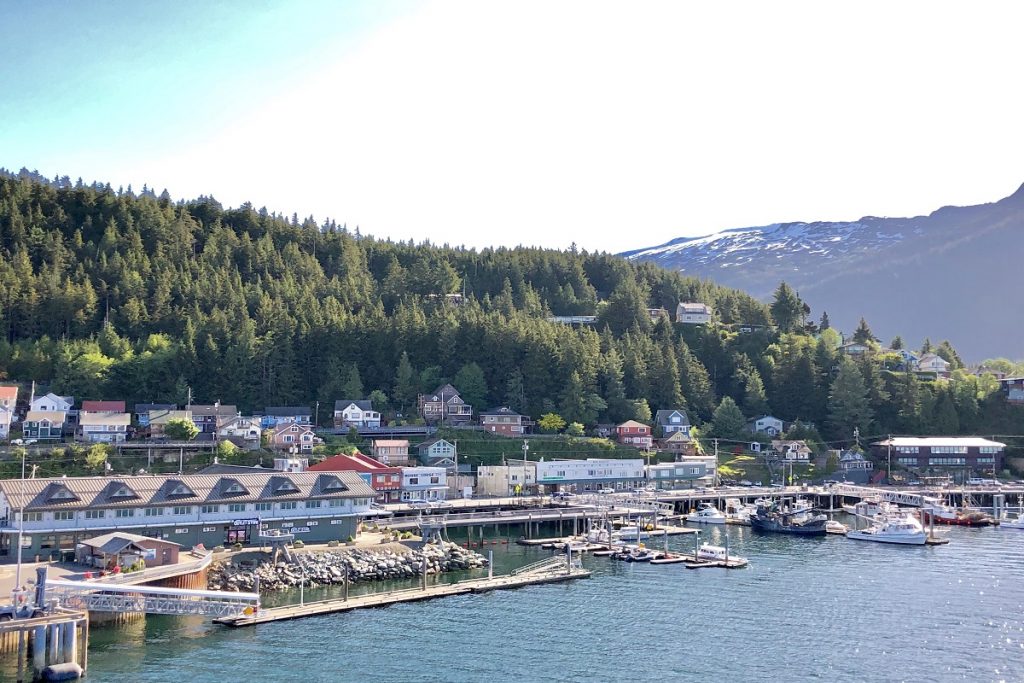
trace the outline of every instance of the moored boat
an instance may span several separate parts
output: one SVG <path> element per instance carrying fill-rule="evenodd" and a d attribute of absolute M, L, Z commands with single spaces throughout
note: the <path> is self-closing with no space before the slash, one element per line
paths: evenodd
<path fill-rule="evenodd" d="M 894 544 L 915 545 L 924 545 L 927 541 L 927 535 L 919 521 L 909 514 L 879 516 L 868 528 L 851 530 L 845 535 L 850 539 Z"/>
<path fill-rule="evenodd" d="M 697 510 L 686 515 L 686 520 L 692 522 L 704 524 L 726 524 L 726 516 L 712 504 L 706 502 L 700 504 Z"/>
<path fill-rule="evenodd" d="M 827 534 L 844 535 L 849 531 L 849 527 L 846 525 L 834 520 L 828 520 L 825 525 Z"/>
<path fill-rule="evenodd" d="M 770 507 L 764 506 L 759 506 L 755 514 L 750 516 L 751 527 L 758 531 L 781 533 L 806 536 L 821 536 L 827 533 L 826 526 L 827 518 L 820 514 L 816 515 L 809 511 L 803 509 L 796 511 L 781 508 L 777 504 Z"/>
<path fill-rule="evenodd" d="M 997 522 L 993 517 L 983 512 L 966 508 L 953 508 L 936 499 L 926 499 L 925 503 L 920 510 L 920 517 L 923 524 L 930 524 L 934 518 L 934 524 L 941 524 L 959 526 L 981 527 L 993 525 Z"/>

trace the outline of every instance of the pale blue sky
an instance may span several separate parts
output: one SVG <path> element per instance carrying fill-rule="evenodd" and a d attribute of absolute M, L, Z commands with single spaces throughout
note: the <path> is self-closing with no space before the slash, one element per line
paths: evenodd
<path fill-rule="evenodd" d="M 1024 181 L 1023 99 L 1019 94 L 1019 66 L 1024 63 L 1024 3 L 1009 0 L 970 4 L 951 0 L 844 3 L 803 0 L 702 2 L 589 0 L 241 1 L 118 2 L 5 0 L 0 13 L 0 166 L 170 191 L 175 198 L 212 194 L 229 206 L 246 201 L 283 213 L 332 218 L 378 236 L 480 246 L 530 244 L 616 251 L 653 245 L 680 236 L 790 220 L 846 220 L 868 215 L 917 215 L 947 204 L 982 203 L 1010 194 Z"/>

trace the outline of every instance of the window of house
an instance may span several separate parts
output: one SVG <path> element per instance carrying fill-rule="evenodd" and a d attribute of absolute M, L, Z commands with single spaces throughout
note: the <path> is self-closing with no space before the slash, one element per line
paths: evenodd
<path fill-rule="evenodd" d="M 148 507 L 144 509 L 144 513 L 146 517 L 158 516 L 162 514 L 162 508 L 152 507 Z"/>
<path fill-rule="evenodd" d="M 439 477 L 437 476 L 431 476 L 430 479 L 430 483 L 433 484 L 438 484 L 439 482 Z"/>
<path fill-rule="evenodd" d="M 174 515 L 187 515 L 192 513 L 192 506 L 175 506 L 172 510 Z"/>
<path fill-rule="evenodd" d="M 61 511 L 55 511 L 53 514 L 53 519 L 56 521 L 65 521 L 74 519 L 74 511 L 63 510 Z"/>
<path fill-rule="evenodd" d="M 85 519 L 101 519 L 105 518 L 105 510 L 85 510 Z"/>
<path fill-rule="evenodd" d="M 57 540 L 55 535 L 45 535 L 40 537 L 40 548 L 43 549 L 53 548 L 56 547 Z"/>
<path fill-rule="evenodd" d="M 268 502 L 260 502 L 255 504 L 255 511 L 271 511 L 273 508 L 273 504 Z"/>
<path fill-rule="evenodd" d="M 214 514 L 220 511 L 220 505 L 202 505 L 201 508 L 201 513 L 206 514 Z"/>
<path fill-rule="evenodd" d="M 241 503 L 234 504 L 228 504 L 228 512 L 244 512 L 246 509 L 246 505 Z"/>
<path fill-rule="evenodd" d="M 409 480 L 409 484 L 412 485 L 418 485 L 418 477 L 410 477 Z"/>
<path fill-rule="evenodd" d="M 280 503 L 280 510 L 292 510 L 296 509 L 297 505 L 296 501 L 288 501 Z"/>
<path fill-rule="evenodd" d="M 115 510 L 117 518 L 129 518 L 134 517 L 135 509 L 125 508 Z"/>
<path fill-rule="evenodd" d="M 321 501 L 316 500 L 314 501 L 306 501 L 305 506 L 308 509 L 321 508 Z"/>
<path fill-rule="evenodd" d="M 329 507 L 336 508 L 344 506 L 345 501 L 341 499 L 332 499 L 329 503 Z"/>

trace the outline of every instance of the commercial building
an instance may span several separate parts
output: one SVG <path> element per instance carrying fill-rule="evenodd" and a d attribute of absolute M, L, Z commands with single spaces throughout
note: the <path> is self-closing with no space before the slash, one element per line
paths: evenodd
<path fill-rule="evenodd" d="M 702 485 L 713 485 L 716 472 L 715 457 L 692 457 L 683 459 L 677 462 L 647 465 L 645 469 L 648 482 L 660 489 L 669 489 L 684 488 Z"/>
<path fill-rule="evenodd" d="M 596 492 L 602 489 L 629 490 L 643 485 L 645 479 L 644 460 L 639 459 L 597 459 L 540 461 L 536 463 L 538 485 L 543 486 L 546 492 L 561 490 L 573 490 L 577 492 Z"/>
<path fill-rule="evenodd" d="M 376 501 L 382 503 L 398 502 L 402 486 L 402 468 L 397 466 L 389 466 L 375 459 L 358 452 L 349 455 L 343 454 L 335 455 L 309 467 L 309 471 L 323 472 L 334 471 L 348 471 L 358 473 L 363 479 L 376 493 Z"/>
<path fill-rule="evenodd" d="M 258 543 L 259 531 L 281 530 L 307 542 L 343 540 L 356 534 L 358 519 L 369 512 L 374 491 L 354 472 L 319 472 L 285 473 L 270 472 L 249 474 L 160 476 L 84 477 L 0 480 L 0 562 L 15 562 L 19 527 L 23 526 L 22 553 L 25 560 L 70 558 L 79 542 L 108 532 L 119 531 L 173 541 L 186 549 L 202 544 L 206 547 L 238 543 Z"/>
<path fill-rule="evenodd" d="M 503 496 L 535 494 L 537 481 L 537 462 L 521 460 L 508 460 L 505 465 L 481 466 L 477 468 L 477 491 L 480 495 Z"/>
<path fill-rule="evenodd" d="M 444 467 L 431 467 L 421 466 L 419 467 L 402 467 L 401 501 L 406 502 L 421 500 L 428 501 L 446 500 L 448 492 L 447 471 Z"/>
<path fill-rule="evenodd" d="M 888 464 L 890 458 L 893 465 L 928 473 L 936 472 L 959 473 L 964 476 L 974 473 L 990 476 L 1002 469 L 1005 444 L 977 437 L 895 437 L 872 444 L 872 454 L 877 462 Z"/>

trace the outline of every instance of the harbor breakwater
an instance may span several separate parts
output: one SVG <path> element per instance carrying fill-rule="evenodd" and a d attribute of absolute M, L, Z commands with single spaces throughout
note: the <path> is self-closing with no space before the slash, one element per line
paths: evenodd
<path fill-rule="evenodd" d="M 293 554 L 290 560 L 281 559 L 276 562 L 264 560 L 254 566 L 233 561 L 225 561 L 210 567 L 208 573 L 208 587 L 212 590 L 241 591 L 255 591 L 258 577 L 260 592 L 277 591 L 298 587 L 304 580 L 307 587 L 361 582 L 416 578 L 425 572 L 429 575 L 452 571 L 485 568 L 488 560 L 480 554 L 451 543 L 438 544 L 432 543 L 417 549 L 398 544 L 389 544 L 378 547 L 342 549 L 331 551 Z"/>

